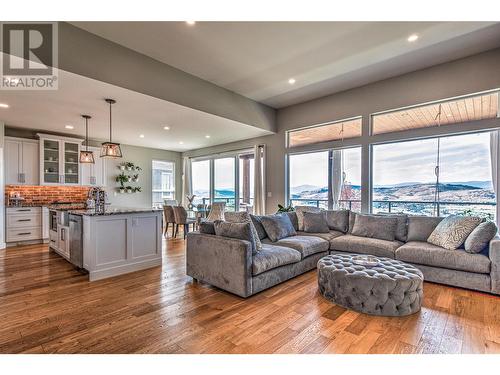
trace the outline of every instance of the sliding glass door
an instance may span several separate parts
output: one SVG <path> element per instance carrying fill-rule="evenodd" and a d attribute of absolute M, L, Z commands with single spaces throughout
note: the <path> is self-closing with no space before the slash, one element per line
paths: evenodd
<path fill-rule="evenodd" d="M 211 180 L 210 176 L 211 162 L 210 160 L 204 160 L 200 161 L 193 161 L 191 166 L 192 172 L 192 191 L 195 196 L 193 203 L 196 205 L 200 204 L 205 205 L 210 204 L 210 200 Z"/>
<path fill-rule="evenodd" d="M 235 160 L 234 156 L 229 158 L 214 159 L 214 202 L 226 202 L 226 210 L 230 211 L 234 211 L 236 208 L 235 169 Z"/>

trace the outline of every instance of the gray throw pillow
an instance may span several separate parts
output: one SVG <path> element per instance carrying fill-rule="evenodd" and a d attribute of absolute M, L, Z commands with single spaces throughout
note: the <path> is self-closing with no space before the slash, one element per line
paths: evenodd
<path fill-rule="evenodd" d="M 260 220 L 269 238 L 273 243 L 283 238 L 297 235 L 290 218 L 286 215 L 282 215 L 278 214 L 276 215 L 271 215 L 261 216 Z"/>
<path fill-rule="evenodd" d="M 320 212 L 321 210 L 320 208 L 311 206 L 297 206 L 295 207 L 298 223 L 298 230 L 300 231 L 304 231 L 303 217 L 303 213 L 307 211 L 308 212 Z"/>
<path fill-rule="evenodd" d="M 249 213 L 245 211 L 237 212 L 233 212 L 227 211 L 229 212 L 225 212 L 225 221 L 235 223 L 251 223 L 251 227 L 253 232 L 256 244 L 256 247 L 257 251 L 263 250 L 262 249 L 262 244 L 258 233 L 257 230 L 254 225 Z"/>
<path fill-rule="evenodd" d="M 214 222 L 205 221 L 199 223 L 199 232 L 203 234 L 206 234 L 215 235 L 215 229 Z"/>
<path fill-rule="evenodd" d="M 284 212 L 283 214 L 287 215 L 290 219 L 294 228 L 296 231 L 299 230 L 298 219 L 297 213 L 294 211 L 290 211 L 288 212 Z"/>
<path fill-rule="evenodd" d="M 349 230 L 349 210 L 328 210 L 324 212 L 326 213 L 326 218 L 329 229 L 339 231 L 345 233 Z"/>
<path fill-rule="evenodd" d="M 254 233 L 251 228 L 251 223 L 232 223 L 220 220 L 216 220 L 214 223 L 215 231 L 216 235 L 226 237 L 244 240 L 249 241 L 251 245 L 252 250 L 252 254 L 256 254 L 257 251 Z"/>
<path fill-rule="evenodd" d="M 303 213 L 304 231 L 310 233 L 329 233 L 329 227 L 327 223 L 325 212 L 320 212 L 318 213 L 308 212 L 307 211 Z"/>
<path fill-rule="evenodd" d="M 395 239 L 402 242 L 406 242 L 407 240 L 408 230 L 407 226 L 408 220 L 408 215 L 404 214 L 392 213 L 378 213 L 377 216 L 392 217 L 397 218 L 398 222 L 395 235 Z"/>
<path fill-rule="evenodd" d="M 482 218 L 470 216 L 465 216 L 451 215 L 442 220 L 437 226 L 428 238 L 427 242 L 444 248 L 450 250 L 458 249 L 472 232 L 481 222 Z"/>
<path fill-rule="evenodd" d="M 250 214 L 250 217 L 254 226 L 256 229 L 259 239 L 262 240 L 266 238 L 267 236 L 267 234 L 261 222 L 261 217 L 263 216 L 254 215 Z"/>
<path fill-rule="evenodd" d="M 408 215 L 408 227 L 407 242 L 414 241 L 426 242 L 429 237 L 434 230 L 443 219 L 442 217 L 416 216 Z"/>
<path fill-rule="evenodd" d="M 480 223 L 470 234 L 465 241 L 465 251 L 469 253 L 480 253 L 489 246 L 489 242 L 496 236 L 498 228 L 495 223 L 490 221 L 485 221 L 487 222 Z"/>
<path fill-rule="evenodd" d="M 398 222 L 398 219 L 394 217 L 389 217 L 370 215 L 356 214 L 352 231 L 352 235 L 390 241 L 394 241 Z"/>

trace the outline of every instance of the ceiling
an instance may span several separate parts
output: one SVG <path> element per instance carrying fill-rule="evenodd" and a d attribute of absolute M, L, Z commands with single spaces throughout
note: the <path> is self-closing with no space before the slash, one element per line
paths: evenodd
<path fill-rule="evenodd" d="M 65 133 L 70 136 L 85 137 L 85 128 L 81 114 L 91 114 L 89 133 L 91 139 L 103 141 L 109 137 L 109 106 L 103 99 L 112 98 L 118 101 L 113 107 L 113 141 L 125 144 L 177 151 L 186 151 L 270 134 L 272 133 L 258 128 L 152 97 L 129 90 L 60 70 L 59 75 L 59 89 L 52 91 L 0 91 L 0 103 L 7 103 L 10 108 L 0 108 L 0 121 L 5 122 L 8 126 L 54 132 Z M 66 124 L 74 126 L 73 130 L 65 129 Z M 168 126 L 171 130 L 165 130 L 163 126 Z M 139 138 L 142 133 L 145 138 Z"/>
<path fill-rule="evenodd" d="M 486 22 L 198 22 L 192 25 L 182 22 L 73 22 L 76 26 L 247 97 L 276 108 L 283 107 L 456 59 L 500 46 L 500 23 Z M 417 33 L 420 39 L 412 43 L 407 41 L 408 36 Z M 287 82 L 292 77 L 297 81 L 292 85 Z"/>

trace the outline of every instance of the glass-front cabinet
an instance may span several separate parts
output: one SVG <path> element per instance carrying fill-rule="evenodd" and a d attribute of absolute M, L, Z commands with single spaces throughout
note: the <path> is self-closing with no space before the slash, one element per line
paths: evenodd
<path fill-rule="evenodd" d="M 82 140 L 76 139 L 60 138 L 43 134 L 37 134 L 40 138 L 40 175 L 41 185 L 80 185 L 80 176 L 79 153 Z"/>

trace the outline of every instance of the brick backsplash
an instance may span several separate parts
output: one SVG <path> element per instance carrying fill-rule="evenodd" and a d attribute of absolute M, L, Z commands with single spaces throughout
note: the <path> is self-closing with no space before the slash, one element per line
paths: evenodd
<path fill-rule="evenodd" d="M 17 191 L 24 199 L 23 204 L 50 204 L 56 202 L 65 202 L 63 203 L 75 202 L 84 203 L 86 200 L 89 187 L 75 186 L 41 186 L 19 185 L 5 185 L 5 201 L 7 205 L 10 194 Z"/>

